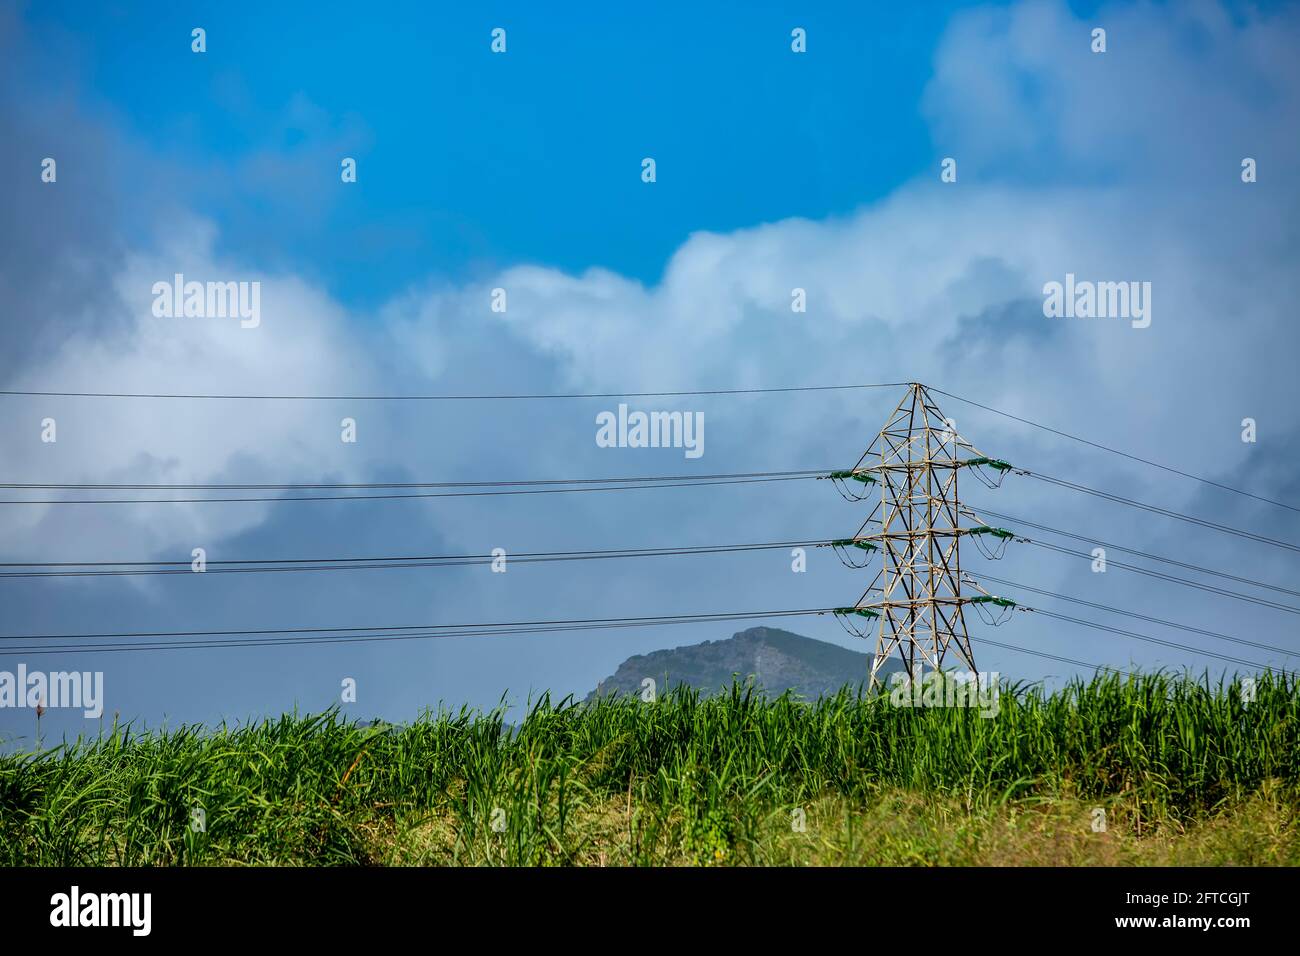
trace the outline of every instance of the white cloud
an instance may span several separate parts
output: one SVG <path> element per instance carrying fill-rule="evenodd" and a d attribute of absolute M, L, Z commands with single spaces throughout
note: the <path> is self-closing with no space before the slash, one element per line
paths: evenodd
<path fill-rule="evenodd" d="M 362 331 L 348 326 L 344 310 L 324 294 L 296 277 L 271 276 L 213 255 L 213 228 L 192 220 L 172 230 L 160 250 L 131 256 L 113 283 L 124 313 L 113 334 L 69 338 L 50 360 L 26 367 L 9 386 L 21 390 L 185 393 L 330 393 L 342 382 L 363 393 L 374 387 L 372 346 Z M 49 398 L 23 400 L 23 415 L 10 417 L 0 432 L 0 444 L 13 481 L 181 483 L 312 480 L 325 473 L 358 478 L 369 469 L 360 452 L 339 440 L 339 413 L 334 403 L 118 400 Z M 256 525 L 270 512 L 267 505 L 234 506 L 158 505 L 104 508 L 92 518 L 109 540 L 87 541 L 84 532 L 75 536 L 93 553 L 127 536 L 143 551 L 217 541 Z M 171 282 L 176 272 L 190 280 L 261 282 L 261 324 L 244 329 L 237 318 L 158 318 L 152 312 L 154 282 Z M 2 514 L 11 553 L 43 554 L 60 538 L 56 528 L 86 527 L 87 509 L 9 506 Z M 57 443 L 42 443 L 39 422 L 48 416 L 57 422 Z"/>

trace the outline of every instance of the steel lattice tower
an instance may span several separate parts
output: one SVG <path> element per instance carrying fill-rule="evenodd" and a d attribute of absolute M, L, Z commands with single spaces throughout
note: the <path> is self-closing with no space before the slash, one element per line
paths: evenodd
<path fill-rule="evenodd" d="M 958 475 L 963 467 L 987 466 L 1003 474 L 1011 466 L 984 456 L 958 434 L 951 421 L 945 418 L 924 386 L 914 382 L 856 466 L 831 477 L 880 484 L 881 498 L 854 538 L 839 543 L 882 552 L 883 566 L 854 608 L 839 610 L 880 620 L 870 684 L 875 686 L 879 669 L 897 651 L 913 679 L 919 678 L 922 666 L 940 670 L 950 649 L 972 673 L 976 668 L 964 615 L 964 606 L 973 602 L 1002 601 L 983 594 L 963 597 L 960 558 L 961 537 L 974 532 L 1001 532 L 987 527 L 962 528 L 961 517 L 967 515 L 958 498 Z"/>

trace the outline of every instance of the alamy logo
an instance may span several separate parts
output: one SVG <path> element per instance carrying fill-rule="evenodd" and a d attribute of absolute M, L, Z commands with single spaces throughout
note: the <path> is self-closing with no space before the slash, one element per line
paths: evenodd
<path fill-rule="evenodd" d="M 78 886 L 73 885 L 68 893 L 56 893 L 51 898 L 50 925 L 56 927 L 130 927 L 136 937 L 148 936 L 151 931 L 151 893 L 81 893 Z"/>
<path fill-rule="evenodd" d="M 1049 281 L 1043 287 L 1044 302 L 1042 311 L 1046 317 L 1089 318 L 1118 318 L 1131 319 L 1132 328 L 1147 328 L 1151 322 L 1151 281 L 1128 281 L 1112 282 L 1076 281 L 1074 273 L 1066 273 L 1065 282 Z"/>
<path fill-rule="evenodd" d="M 151 291 L 155 298 L 151 310 L 155 317 L 240 318 L 241 328 L 257 328 L 260 324 L 260 281 L 241 281 L 211 282 L 185 281 L 183 274 L 177 273 L 173 282 L 160 281 L 153 284 Z"/>
<path fill-rule="evenodd" d="M 617 413 L 602 410 L 596 417 L 596 445 L 602 448 L 683 448 L 687 459 L 700 458 L 704 452 L 704 412 L 628 411 L 627 404 L 619 404 Z"/>
<path fill-rule="evenodd" d="M 995 718 L 999 709 L 999 672 L 952 671 L 948 672 L 930 671 L 915 681 L 904 672 L 896 672 L 891 675 L 890 703 L 897 707 L 959 707 L 979 710 L 982 718 Z"/>
<path fill-rule="evenodd" d="M 25 664 L 19 663 L 16 672 L 0 671 L 0 708 L 81 708 L 86 718 L 93 719 L 103 714 L 103 672 L 52 672 L 28 671 Z"/>

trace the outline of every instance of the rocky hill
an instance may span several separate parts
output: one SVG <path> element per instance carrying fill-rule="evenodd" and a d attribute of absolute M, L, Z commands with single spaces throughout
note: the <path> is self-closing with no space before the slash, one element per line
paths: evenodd
<path fill-rule="evenodd" d="M 602 681 L 589 697 L 614 693 L 640 695 L 644 678 L 654 678 L 658 692 L 683 683 L 709 694 L 732 684 L 733 675 L 742 680 L 750 678 L 770 696 L 790 690 L 807 700 L 834 693 L 846 684 L 854 688 L 868 678 L 871 655 L 775 628 L 755 627 L 734 634 L 731 638 L 636 655 L 623 662 L 612 676 Z M 880 674 L 887 683 L 889 674 L 902 668 L 898 661 L 888 661 Z"/>

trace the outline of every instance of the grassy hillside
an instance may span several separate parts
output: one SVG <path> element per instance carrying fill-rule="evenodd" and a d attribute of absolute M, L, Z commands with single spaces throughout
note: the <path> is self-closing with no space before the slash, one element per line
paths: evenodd
<path fill-rule="evenodd" d="M 361 728 L 336 716 L 288 717 L 251 728 L 135 736 L 119 730 L 97 742 L 41 754 L 0 757 L 0 864 L 424 863 L 589 864 L 1156 862 L 1299 863 L 1300 687 L 1293 678 L 1263 678 L 1248 705 L 1235 688 L 1151 675 L 1076 683 L 1057 693 L 1005 690 L 995 718 L 968 709 L 895 707 L 887 698 L 843 694 L 811 704 L 734 692 L 706 699 L 691 691 L 672 694 L 651 705 L 623 698 L 538 705 L 520 725 L 508 731 L 500 714 L 444 713 L 401 728 Z M 206 828 L 193 828 L 194 808 L 202 808 Z M 1099 809 L 1105 813 L 1106 831 L 1094 830 Z"/>

